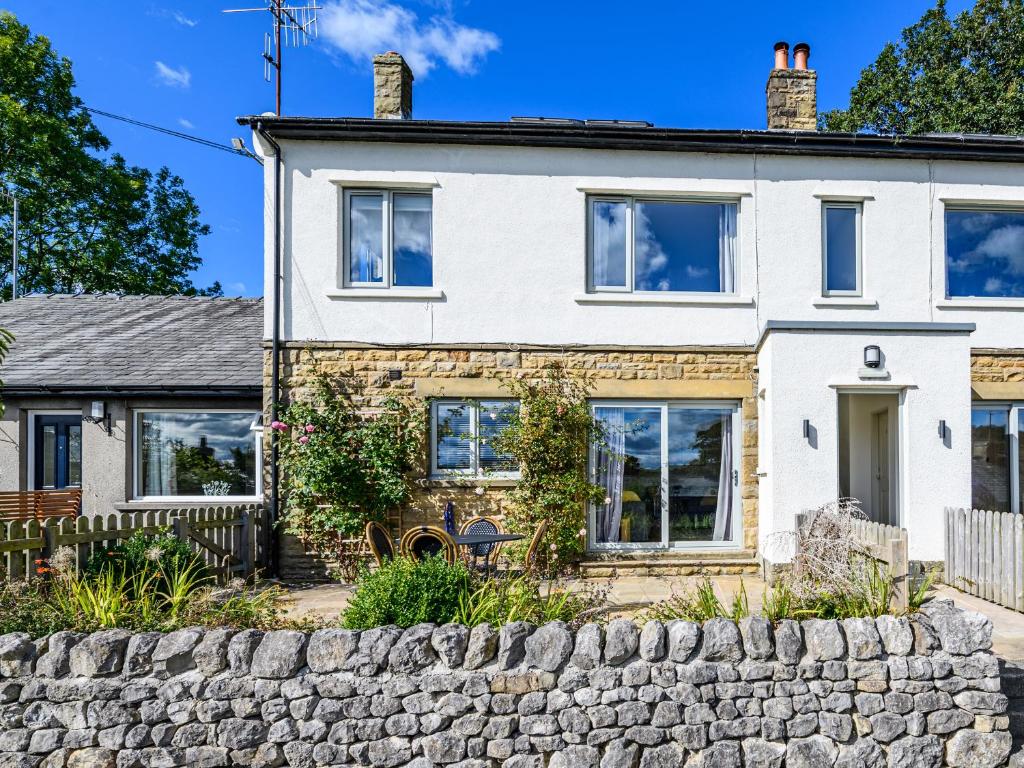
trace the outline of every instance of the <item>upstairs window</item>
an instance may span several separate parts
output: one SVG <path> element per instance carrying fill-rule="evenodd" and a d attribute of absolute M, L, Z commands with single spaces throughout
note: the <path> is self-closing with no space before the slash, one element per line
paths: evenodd
<path fill-rule="evenodd" d="M 589 289 L 596 292 L 735 293 L 737 212 L 738 206 L 735 202 L 686 201 L 667 199 L 601 196 L 589 199 Z"/>
<path fill-rule="evenodd" d="M 857 203 L 835 203 L 825 202 L 823 208 L 823 294 L 827 296 L 860 296 L 862 291 L 861 280 L 861 206 Z"/>
<path fill-rule="evenodd" d="M 475 402 L 456 400 L 440 400 L 433 403 L 432 424 L 432 474 L 436 476 L 463 475 L 472 477 L 499 476 L 511 477 L 518 476 L 518 469 L 513 458 L 495 451 L 491 441 L 508 426 L 512 415 L 520 407 L 517 400 L 487 400 Z"/>
<path fill-rule="evenodd" d="M 1024 298 L 1024 210 L 969 208 L 947 208 L 945 213 L 947 298 L 987 297 L 996 298 Z"/>
<path fill-rule="evenodd" d="M 432 197 L 430 193 L 377 190 L 347 190 L 344 197 L 345 249 L 345 265 L 344 270 L 346 285 L 353 287 L 432 287 Z"/>

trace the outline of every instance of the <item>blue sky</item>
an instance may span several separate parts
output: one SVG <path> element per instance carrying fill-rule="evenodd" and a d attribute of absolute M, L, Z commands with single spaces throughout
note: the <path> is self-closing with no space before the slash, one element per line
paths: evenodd
<path fill-rule="evenodd" d="M 648 120 L 663 127 L 764 128 L 764 88 L 776 39 L 811 44 L 811 66 L 819 71 L 819 110 L 844 106 L 861 69 L 934 3 L 923 0 L 839 0 L 815 4 L 736 0 L 729 4 L 664 0 L 629 3 L 584 0 L 498 2 L 492 0 L 321 0 L 320 38 L 307 48 L 285 50 L 284 115 L 369 116 L 372 112 L 371 53 L 394 48 L 409 57 L 416 75 L 415 118 L 503 120 L 514 114 Z M 48 36 L 58 52 L 73 61 L 79 94 L 88 106 L 224 142 L 243 134 L 233 117 L 273 109 L 273 87 L 263 81 L 260 55 L 270 18 L 265 13 L 223 14 L 222 9 L 260 6 L 263 0 L 0 0 L 36 33 Z M 199 247 L 204 264 L 193 278 L 200 287 L 219 279 L 228 295 L 260 295 L 262 288 L 260 168 L 253 162 L 99 117 L 97 122 L 129 162 L 153 168 L 166 164 L 186 181 L 212 230 Z M 965 0 L 949 0 L 954 14 L 970 4 Z"/>

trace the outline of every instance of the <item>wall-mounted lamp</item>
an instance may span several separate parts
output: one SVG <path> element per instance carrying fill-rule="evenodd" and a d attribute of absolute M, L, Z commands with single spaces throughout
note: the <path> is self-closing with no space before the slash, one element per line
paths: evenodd
<path fill-rule="evenodd" d="M 941 439 L 945 440 L 947 427 L 945 420 L 939 420 L 938 429 L 938 435 Z"/>
<path fill-rule="evenodd" d="M 803 435 L 804 439 L 809 439 L 810 435 L 811 427 L 809 419 L 804 419 L 802 427 L 803 431 Z"/>
<path fill-rule="evenodd" d="M 864 347 L 864 364 L 866 368 L 876 369 L 880 367 L 881 363 L 881 351 L 879 346 L 875 345 L 869 345 Z"/>
<path fill-rule="evenodd" d="M 96 424 L 102 424 L 105 428 L 108 435 L 112 434 L 111 418 L 104 401 L 92 401 L 89 420 Z"/>

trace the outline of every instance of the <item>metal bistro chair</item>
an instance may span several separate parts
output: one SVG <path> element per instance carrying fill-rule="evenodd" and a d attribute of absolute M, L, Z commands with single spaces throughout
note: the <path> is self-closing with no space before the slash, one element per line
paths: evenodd
<path fill-rule="evenodd" d="M 500 534 L 504 532 L 500 524 L 492 518 L 484 516 L 478 516 L 464 522 L 459 531 L 461 535 L 484 534 Z M 479 557 L 490 563 L 492 568 L 496 567 L 498 554 L 501 548 L 501 542 L 472 545 L 466 548 L 468 554 L 472 557 L 474 568 Z"/>
<path fill-rule="evenodd" d="M 374 557 L 379 567 L 395 558 L 395 551 L 390 533 L 380 522 L 370 521 L 365 525 L 365 537 L 370 550 Z"/>
<path fill-rule="evenodd" d="M 418 560 L 422 560 L 431 556 L 441 556 L 450 564 L 454 564 L 458 557 L 457 545 L 452 537 L 442 529 L 429 526 L 421 526 L 409 530 L 402 538 L 400 544 L 400 550 L 403 555 Z"/>

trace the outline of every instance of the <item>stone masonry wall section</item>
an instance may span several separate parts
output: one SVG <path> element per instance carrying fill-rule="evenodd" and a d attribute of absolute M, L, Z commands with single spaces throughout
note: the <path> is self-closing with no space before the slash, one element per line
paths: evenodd
<path fill-rule="evenodd" d="M 648 623 L 640 629 L 624 618 L 571 631 L 564 625 L 444 626 L 386 627 L 359 632 L 328 628 L 317 632 L 185 629 L 166 634 L 108 630 L 86 635 L 63 631 L 35 643 L 22 633 L 0 636 L 0 765 L 4 768 L 145 768 L 237 766 L 363 766 L 431 768 L 621 768 L 817 766 L 926 768 L 940 765 L 989 768 L 1005 764 L 1011 747 L 997 660 L 990 652 L 992 624 L 983 616 L 936 602 L 916 617 L 770 623 L 766 620 Z"/>
<path fill-rule="evenodd" d="M 708 348 L 681 351 L 661 350 L 644 351 L 585 349 L 552 350 L 540 349 L 386 348 L 316 343 L 300 346 L 294 342 L 283 352 L 282 391 L 285 400 L 308 396 L 315 372 L 334 377 L 354 377 L 364 388 L 364 405 L 371 409 L 389 394 L 423 404 L 431 397 L 480 399 L 480 387 L 490 385 L 489 396 L 509 396 L 499 385 L 504 379 L 540 377 L 546 364 L 559 359 L 570 372 L 587 373 L 601 390 L 594 397 L 626 397 L 634 399 L 717 399 L 741 403 L 742 453 L 740 468 L 744 548 L 757 548 L 757 411 L 754 388 L 756 357 L 751 349 Z M 479 515 L 503 516 L 508 482 L 429 478 L 428 468 L 429 446 L 423 445 L 424 460 L 414 498 L 393 526 L 403 531 L 415 525 L 440 524 L 446 501 L 454 501 L 458 521 Z M 283 578 L 294 579 L 324 577 L 330 563 L 307 554 L 296 540 L 286 536 L 282 553 Z M 270 370 L 268 352 L 265 357 L 265 392 L 269 392 Z M 678 395 L 680 385 L 700 394 Z M 746 387 L 745 396 L 735 396 L 737 384 Z M 401 379 L 390 379 L 389 371 L 401 372 Z"/>

